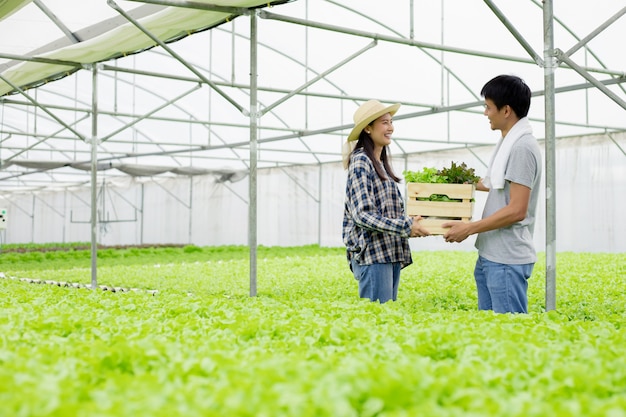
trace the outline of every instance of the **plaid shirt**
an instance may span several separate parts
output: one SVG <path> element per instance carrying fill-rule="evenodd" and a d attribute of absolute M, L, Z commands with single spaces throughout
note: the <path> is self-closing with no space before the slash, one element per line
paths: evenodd
<path fill-rule="evenodd" d="M 346 246 L 348 262 L 354 259 L 361 264 L 387 263 L 400 262 L 403 268 L 412 263 L 411 254 L 408 242 L 413 220 L 405 215 L 403 198 L 396 183 L 390 178 L 384 181 L 379 178 L 374 168 L 373 163 L 363 150 L 357 150 L 351 155 L 347 178 L 343 225 L 343 241 Z"/>

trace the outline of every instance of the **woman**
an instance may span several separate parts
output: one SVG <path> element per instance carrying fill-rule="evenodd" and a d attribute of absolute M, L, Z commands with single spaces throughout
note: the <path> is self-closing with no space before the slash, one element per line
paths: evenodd
<path fill-rule="evenodd" d="M 347 250 L 347 257 L 352 271 L 359 284 L 359 297 L 384 303 L 390 300 L 396 301 L 400 277 L 400 270 L 413 262 L 407 238 L 430 235 L 419 224 L 420 217 L 411 218 L 405 215 L 403 198 L 397 185 L 400 180 L 393 172 L 388 155 L 388 148 L 394 128 L 392 118 L 399 108 L 400 104 L 386 106 L 376 100 L 370 100 L 361 105 L 354 114 L 355 125 L 348 137 L 344 149 L 344 168 L 348 169 L 343 225 L 343 240 Z"/>

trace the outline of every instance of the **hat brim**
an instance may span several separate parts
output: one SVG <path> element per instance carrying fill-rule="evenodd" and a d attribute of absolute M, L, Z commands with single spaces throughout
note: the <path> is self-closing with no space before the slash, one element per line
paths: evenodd
<path fill-rule="evenodd" d="M 370 115 L 355 125 L 348 136 L 347 140 L 348 142 L 358 140 L 361 132 L 364 128 L 372 122 L 385 114 L 389 113 L 393 116 L 397 112 L 400 107 L 400 103 L 397 103 L 384 108 L 377 112 Z"/>

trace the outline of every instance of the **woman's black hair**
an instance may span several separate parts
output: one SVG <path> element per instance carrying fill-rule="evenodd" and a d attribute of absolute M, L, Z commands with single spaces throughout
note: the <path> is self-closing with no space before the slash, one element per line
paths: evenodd
<path fill-rule="evenodd" d="M 390 159 L 387 155 L 387 146 L 383 146 L 381 154 L 381 161 L 385 170 L 383 170 L 374 155 L 374 144 L 370 135 L 363 130 L 360 133 L 359 138 L 353 152 L 360 148 L 362 148 L 371 161 L 379 178 L 384 181 L 388 179 L 387 175 L 396 182 L 400 182 L 401 179 L 395 175 L 390 163 Z M 373 123 L 373 120 L 369 125 L 370 127 Z"/>

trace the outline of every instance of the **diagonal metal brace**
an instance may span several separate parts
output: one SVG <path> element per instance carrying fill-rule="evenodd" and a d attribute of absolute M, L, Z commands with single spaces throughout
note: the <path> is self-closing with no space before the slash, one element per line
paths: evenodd
<path fill-rule="evenodd" d="M 329 74 L 337 69 L 341 67 L 348 62 L 363 54 L 363 53 L 377 45 L 377 41 L 375 40 L 363 48 L 340 62 L 329 69 L 319 74 L 315 77 L 302 85 L 285 96 L 278 100 L 274 103 L 266 107 L 262 112 L 264 114 L 270 111 L 293 96 L 297 94 L 316 82 L 322 79 Z"/>
<path fill-rule="evenodd" d="M 246 110 L 217 86 L 217 85 L 207 78 L 200 72 L 174 51 L 156 36 L 149 31 L 142 25 L 128 14 L 112 0 L 108 0 L 107 4 L 119 13 L 142 32 L 156 43 L 187 68 L 205 83 L 209 85 L 220 95 L 240 111 L 245 114 Z"/>
<path fill-rule="evenodd" d="M 566 64 L 571 68 L 578 73 L 590 83 L 601 91 L 611 99 L 619 105 L 626 110 L 626 102 L 619 97 L 605 86 L 604 84 L 599 81 L 568 57 L 564 52 L 557 48 L 554 52 L 555 57 Z"/>
<path fill-rule="evenodd" d="M 575 45 L 566 52 L 565 51 L 565 55 L 570 56 L 579 49 L 584 46 L 592 39 L 600 33 L 606 28 L 612 24 L 625 14 L 626 14 L 626 7 L 622 9 L 593 31 L 589 35 L 582 39 Z"/>
<path fill-rule="evenodd" d="M 2 75 L 0 73 L 0 78 L 6 83 L 12 87 L 16 91 L 17 91 L 33 104 L 42 110 L 63 126 L 82 140 L 85 140 L 85 137 L 62 120 L 57 116 L 51 112 L 44 106 L 40 105 L 35 99 L 28 95 L 25 91 Z"/>
<path fill-rule="evenodd" d="M 502 11 L 490 0 L 483 0 L 487 5 L 498 18 L 521 45 L 539 66 L 543 66 L 543 58 L 537 53 L 521 34 L 506 17 Z"/>

